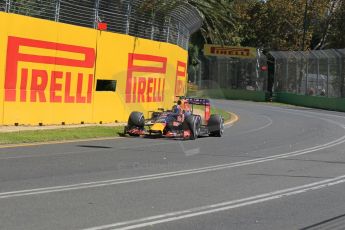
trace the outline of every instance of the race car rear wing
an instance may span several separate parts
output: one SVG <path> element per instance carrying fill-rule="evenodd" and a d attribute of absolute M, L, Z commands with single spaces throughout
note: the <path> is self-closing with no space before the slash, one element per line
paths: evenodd
<path fill-rule="evenodd" d="M 207 123 L 211 115 L 211 108 L 210 101 L 209 99 L 201 98 L 196 98 L 180 97 L 180 99 L 183 99 L 187 101 L 192 107 L 192 112 L 193 110 L 193 105 L 201 105 L 205 106 L 204 117 L 205 122 Z"/>
<path fill-rule="evenodd" d="M 187 100 L 189 104 L 194 105 L 206 105 L 204 106 L 210 105 L 210 101 L 209 99 L 195 98 L 185 98 L 185 100 Z"/>

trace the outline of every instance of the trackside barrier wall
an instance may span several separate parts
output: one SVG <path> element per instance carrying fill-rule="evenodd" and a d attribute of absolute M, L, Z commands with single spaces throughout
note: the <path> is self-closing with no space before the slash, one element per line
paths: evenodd
<path fill-rule="evenodd" d="M 265 92 L 261 91 L 237 90 L 239 89 L 210 89 L 206 90 L 200 90 L 196 92 L 191 92 L 189 96 L 208 97 L 216 99 L 221 99 L 240 100 L 248 100 L 253 101 L 262 102 L 266 101 L 267 96 Z"/>
<path fill-rule="evenodd" d="M 187 78 L 186 73 L 187 51 L 175 45 L 138 38 L 127 35 L 118 34 L 54 22 L 35 18 L 0 12 L 0 124 L 4 125 L 23 124 L 59 124 L 63 122 L 67 124 L 84 122 L 89 123 L 126 121 L 131 111 L 143 111 L 145 116 L 149 116 L 149 111 L 154 111 L 160 108 L 170 109 L 176 96 L 185 94 Z M 99 90 L 98 85 L 102 86 L 102 82 L 111 82 L 111 89 L 103 88 Z"/>
<path fill-rule="evenodd" d="M 345 112 L 345 99 L 343 98 L 329 98 L 322 96 L 310 96 L 298 95 L 290 93 L 286 93 L 280 92 L 282 93 L 275 93 L 275 101 L 289 104 L 308 107 L 315 108 L 330 110 L 340 111 Z"/>

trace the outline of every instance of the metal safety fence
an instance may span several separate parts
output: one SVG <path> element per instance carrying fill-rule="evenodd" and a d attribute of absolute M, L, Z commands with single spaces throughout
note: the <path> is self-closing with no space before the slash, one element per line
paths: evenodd
<path fill-rule="evenodd" d="M 145 7 L 142 0 L 0 0 L 0 11 L 2 11 L 29 16 L 91 28 L 98 28 L 98 23 L 102 22 L 107 24 L 107 31 L 130 35 L 143 38 L 175 44 L 185 49 L 188 49 L 188 43 L 191 34 L 198 30 L 201 26 L 203 21 L 203 17 L 199 11 L 191 5 L 187 3 L 179 5 L 174 9 L 163 11 L 156 10 L 152 7 Z"/>
<path fill-rule="evenodd" d="M 267 85 L 267 72 L 265 68 L 263 71 L 262 66 L 267 68 L 267 58 L 262 54 L 260 52 L 256 58 L 235 58 L 213 57 L 208 57 L 204 59 L 201 72 L 201 80 L 199 86 L 204 89 L 217 89 L 215 88 L 232 89 L 244 90 L 253 91 L 266 91 Z"/>
<path fill-rule="evenodd" d="M 332 50 L 299 51 L 274 51 L 270 52 L 274 59 L 274 85 L 273 92 L 285 92 L 303 95 L 316 96 L 322 96 L 340 98 L 345 96 L 345 49 L 341 50 L 337 50 L 331 49 Z"/>

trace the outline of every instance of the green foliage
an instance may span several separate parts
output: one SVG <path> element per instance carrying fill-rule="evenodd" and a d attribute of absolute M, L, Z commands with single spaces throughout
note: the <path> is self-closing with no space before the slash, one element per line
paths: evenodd
<path fill-rule="evenodd" d="M 257 47 L 267 51 L 272 50 L 300 50 L 304 47 L 306 49 L 339 48 L 344 47 L 344 32 L 345 2 L 340 0 L 241 0 L 223 0 L 219 1 L 213 0 L 145 0 L 144 3 L 147 9 L 154 9 L 161 12 L 168 12 L 182 4 L 189 3 L 198 9 L 204 16 L 204 22 L 200 31 L 193 35 L 191 42 L 196 45 L 201 49 L 204 43 L 220 44 L 227 45 L 237 45 Z M 203 38 L 203 42 L 198 38 Z"/>
<path fill-rule="evenodd" d="M 236 26 L 241 45 L 257 47 L 267 50 L 301 50 L 304 42 L 306 49 L 340 48 L 344 46 L 344 14 L 345 2 L 340 0 L 269 0 L 265 1 L 255 0 L 235 0 L 233 5 L 236 18 Z M 303 16 L 306 11 L 306 17 Z"/>
<path fill-rule="evenodd" d="M 144 0 L 142 4 L 142 10 L 145 11 L 150 11 L 150 10 L 162 13 L 167 14 L 174 9 L 181 5 L 188 3 L 198 9 L 200 13 L 204 16 L 204 22 L 202 27 L 200 30 L 201 34 L 204 39 L 204 42 L 208 43 L 227 44 L 231 43 L 234 36 L 233 37 L 232 31 L 234 30 L 235 22 L 233 17 L 232 8 L 232 4 L 233 0 L 158 0 Z"/>
<path fill-rule="evenodd" d="M 334 9 L 334 14 L 331 19 L 330 22 L 331 25 L 329 29 L 329 34 L 328 38 L 325 42 L 325 47 L 328 48 L 339 48 L 337 49 L 345 48 L 345 19 L 345 2 L 340 0 L 337 4 L 335 11 Z"/>

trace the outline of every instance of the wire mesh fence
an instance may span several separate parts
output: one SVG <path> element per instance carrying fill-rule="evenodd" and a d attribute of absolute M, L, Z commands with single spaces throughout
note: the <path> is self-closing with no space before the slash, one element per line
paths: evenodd
<path fill-rule="evenodd" d="M 143 8 L 143 0 L 46 0 L 0 0 L 0 11 L 24 15 L 76 25 L 86 27 L 97 28 L 99 22 L 103 22 L 107 24 L 107 30 L 113 32 L 120 33 L 153 40 L 167 42 L 177 45 L 188 50 L 188 42 L 191 34 L 200 28 L 202 24 L 203 18 L 197 9 L 187 3 L 182 4 L 167 12 L 163 11 L 156 11 L 152 8 Z"/>
<path fill-rule="evenodd" d="M 1 0 L 6 3 L 4 4 L 6 5 L 5 10 L 12 13 L 35 17 L 45 19 L 51 20 L 55 20 L 56 5 L 54 1 L 48 0 L 37 1 L 25 0 L 21 0 L 13 1 L 5 0 L 7 1 Z"/>
<path fill-rule="evenodd" d="M 5 1 L 0 1 L 0 11 L 6 11 L 6 9 L 7 5 Z"/>
<path fill-rule="evenodd" d="M 333 50 L 324 50 L 308 51 L 304 52 L 300 51 L 273 51 L 269 53 L 274 57 L 275 68 L 274 75 L 275 80 L 274 87 L 274 92 L 287 92 L 297 94 L 315 96 L 340 97 L 345 97 L 345 87 L 344 83 L 345 73 L 344 69 L 345 65 L 345 50 Z"/>
<path fill-rule="evenodd" d="M 204 59 L 203 63 L 201 80 L 198 86 L 204 89 L 214 89 L 218 88 L 231 89 L 237 89 L 253 91 L 267 91 L 267 71 L 262 69 L 263 66 L 267 67 L 267 61 L 266 56 L 261 54 L 255 58 L 234 58 L 212 57 L 208 57 Z"/>

